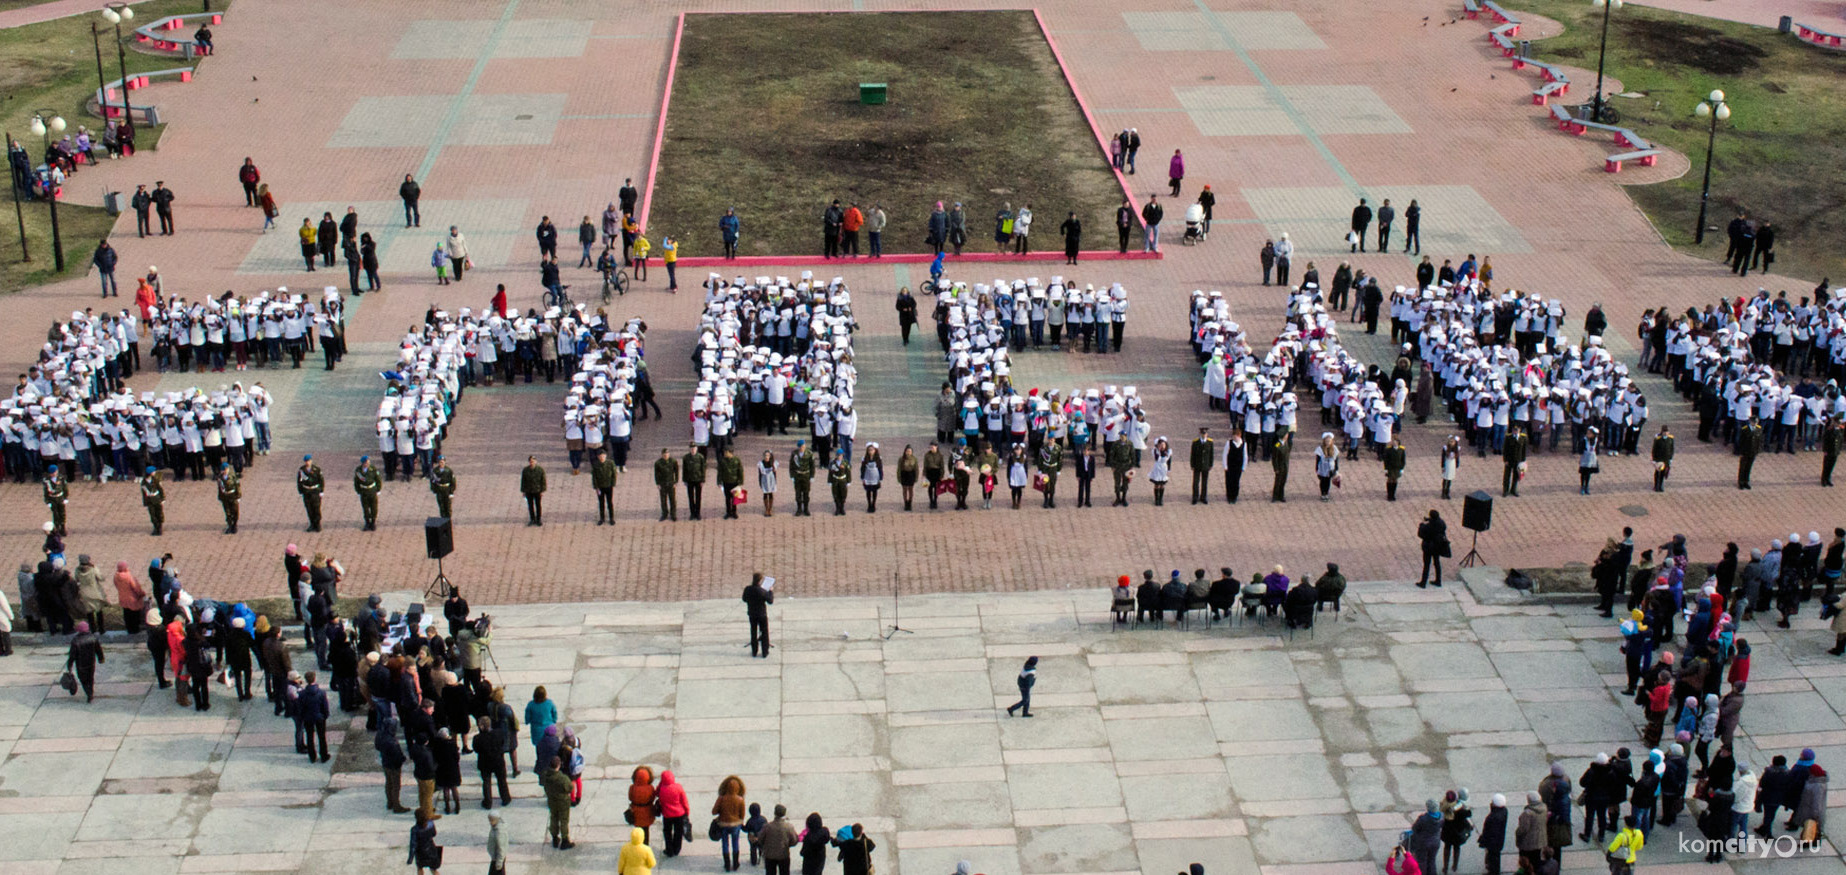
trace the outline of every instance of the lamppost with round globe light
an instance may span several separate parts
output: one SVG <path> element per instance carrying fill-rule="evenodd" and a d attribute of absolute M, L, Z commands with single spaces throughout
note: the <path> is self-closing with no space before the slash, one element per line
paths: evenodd
<path fill-rule="evenodd" d="M 121 77 L 123 121 L 128 121 L 130 111 L 128 93 L 128 83 L 123 45 L 123 39 L 120 28 L 124 21 L 132 21 L 135 12 L 127 3 L 119 2 L 107 3 L 101 14 L 104 20 L 112 24 L 115 30 L 118 53 L 118 61 Z M 100 81 L 101 73 L 100 48 L 98 63 Z M 105 119 L 108 115 L 107 105 L 102 108 Z"/>
<path fill-rule="evenodd" d="M 49 153 L 51 140 L 54 135 L 62 133 L 66 128 L 66 121 L 51 109 L 38 109 L 29 125 L 32 134 L 41 135 L 44 141 L 46 157 L 50 157 Z M 51 164 L 47 159 L 47 198 L 50 209 L 50 216 L 53 239 L 55 270 L 61 273 L 66 268 L 61 245 L 57 204 L 57 187 L 51 180 Z"/>
<path fill-rule="evenodd" d="M 1613 10 L 1621 8 L 1624 0 L 1591 0 L 1593 6 L 1600 7 L 1603 11 L 1598 59 L 1597 80 L 1593 105 L 1592 121 L 1605 122 L 1603 115 L 1604 101 L 1603 95 L 1604 87 L 1604 71 L 1610 14 Z"/>
<path fill-rule="evenodd" d="M 1699 213 L 1695 235 L 1695 244 L 1702 244 L 1705 232 L 1711 175 L 1713 150 L 1717 123 L 1730 118 L 1731 110 L 1725 100 L 1725 96 L 1722 90 L 1713 90 L 1705 99 L 1695 106 L 1694 112 L 1697 117 L 1709 119 L 1708 143 Z"/>

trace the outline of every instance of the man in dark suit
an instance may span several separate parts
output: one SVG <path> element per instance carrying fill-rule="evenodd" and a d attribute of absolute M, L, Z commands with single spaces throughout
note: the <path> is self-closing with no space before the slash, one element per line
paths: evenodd
<path fill-rule="evenodd" d="M 1240 430 L 1234 430 L 1226 445 L 1224 460 L 1224 473 L 1227 501 L 1233 504 L 1237 503 L 1239 497 L 1241 480 L 1248 457 L 1248 446 Z"/>
<path fill-rule="evenodd" d="M 1087 444 L 1084 451 L 1075 461 L 1075 470 L 1078 483 L 1078 507 L 1092 507 L 1091 500 L 1091 488 L 1096 475 L 1096 460 L 1093 446 Z"/>
<path fill-rule="evenodd" d="M 770 648 L 767 615 L 767 606 L 773 603 L 773 591 L 764 587 L 764 575 L 759 572 L 753 574 L 752 582 L 743 591 L 742 600 L 746 606 L 750 629 L 750 646 L 753 657 L 768 658 Z"/>
<path fill-rule="evenodd" d="M 1528 445 L 1523 427 L 1514 426 L 1511 434 L 1506 437 L 1503 443 L 1503 496 L 1518 496 L 1517 488 L 1519 480 L 1518 471 L 1520 464 L 1526 461 Z"/>
<path fill-rule="evenodd" d="M 1355 236 L 1350 247 L 1352 252 L 1364 252 L 1367 232 L 1373 217 L 1373 210 L 1367 203 L 1366 198 L 1361 198 L 1358 205 L 1353 209 L 1351 217 L 1351 229 Z"/>

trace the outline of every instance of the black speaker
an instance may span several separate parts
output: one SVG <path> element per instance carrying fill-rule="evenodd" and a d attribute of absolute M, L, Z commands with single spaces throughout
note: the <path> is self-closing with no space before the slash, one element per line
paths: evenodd
<path fill-rule="evenodd" d="M 444 517 L 431 517 L 426 519 L 425 530 L 428 559 L 442 559 L 453 552 L 453 540 L 451 519 Z"/>
<path fill-rule="evenodd" d="M 1492 513 L 1494 498 L 1485 491 L 1478 490 L 1465 496 L 1462 523 L 1463 528 L 1477 532 L 1485 532 L 1491 528 Z"/>

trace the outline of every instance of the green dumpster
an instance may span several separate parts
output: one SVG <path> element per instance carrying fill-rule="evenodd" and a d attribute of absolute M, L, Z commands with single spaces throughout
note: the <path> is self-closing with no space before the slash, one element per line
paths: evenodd
<path fill-rule="evenodd" d="M 864 105 L 884 105 L 887 100 L 887 83 L 859 83 L 860 102 Z"/>

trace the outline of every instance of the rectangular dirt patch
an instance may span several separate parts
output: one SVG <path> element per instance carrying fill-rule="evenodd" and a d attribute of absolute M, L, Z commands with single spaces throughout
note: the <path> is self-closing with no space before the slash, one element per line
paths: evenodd
<path fill-rule="evenodd" d="M 822 214 L 835 197 L 868 213 L 875 202 L 889 215 L 882 246 L 886 252 L 923 252 L 928 218 L 936 202 L 965 204 L 970 251 L 994 251 L 994 214 L 1004 206 L 1033 208 L 1033 249 L 1061 249 L 1058 227 L 1072 209 L 1078 213 L 1091 246 L 1107 237 L 1122 192 L 1030 10 L 966 12 L 761 14 L 687 14 L 648 221 L 649 238 L 678 237 L 682 256 L 721 255 L 718 218 L 734 207 L 741 220 L 739 255 L 820 254 Z M 890 90 L 887 104 L 861 105 L 859 83 L 885 83 Z"/>

